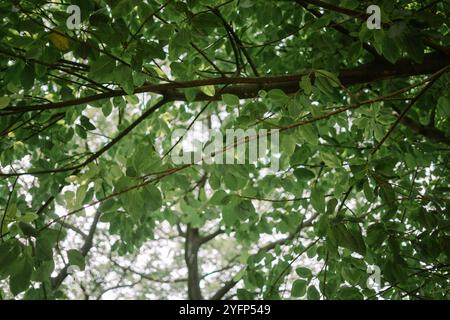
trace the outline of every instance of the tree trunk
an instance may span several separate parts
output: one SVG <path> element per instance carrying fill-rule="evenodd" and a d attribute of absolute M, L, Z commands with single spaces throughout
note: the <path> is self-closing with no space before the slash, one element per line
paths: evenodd
<path fill-rule="evenodd" d="M 185 259 L 188 271 L 188 300 L 201 300 L 203 299 L 200 287 L 200 279 L 198 267 L 198 253 L 200 245 L 200 241 L 199 232 L 198 228 L 192 228 L 189 224 L 186 231 L 185 254 Z"/>

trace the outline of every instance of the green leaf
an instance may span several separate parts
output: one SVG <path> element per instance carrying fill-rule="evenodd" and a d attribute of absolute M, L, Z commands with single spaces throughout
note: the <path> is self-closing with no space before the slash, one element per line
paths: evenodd
<path fill-rule="evenodd" d="M 151 212 L 154 211 L 158 210 L 162 205 L 162 198 L 160 190 L 155 186 L 151 184 L 147 184 L 143 189 L 143 193 L 142 193 L 145 204 L 146 209 Z"/>
<path fill-rule="evenodd" d="M 133 95 L 134 93 L 134 82 L 132 73 L 132 69 L 130 67 L 120 64 L 122 65 L 120 65 L 114 69 L 114 75 L 115 79 L 117 82 L 122 88 L 126 93 L 128 95 Z"/>
<path fill-rule="evenodd" d="M 219 191 L 216 191 L 209 201 L 210 203 L 214 205 L 218 205 L 222 204 L 222 200 L 227 196 L 227 193 L 226 192 L 222 190 L 217 190 Z"/>
<path fill-rule="evenodd" d="M 367 228 L 367 242 L 369 246 L 376 248 L 380 247 L 381 245 L 388 236 L 388 233 L 383 223 L 376 223 L 371 225 Z"/>
<path fill-rule="evenodd" d="M 10 284 L 10 290 L 13 295 L 16 295 L 28 289 L 30 285 L 31 277 L 33 269 L 32 259 L 28 255 L 24 254 L 14 263 L 14 272 L 11 276 L 9 286 Z"/>
<path fill-rule="evenodd" d="M 366 198 L 369 202 L 373 202 L 375 200 L 375 196 L 373 191 L 369 184 L 370 183 L 366 180 L 363 185 L 363 191 Z"/>
<path fill-rule="evenodd" d="M 102 112 L 105 117 L 107 117 L 111 114 L 113 106 L 111 102 L 109 101 L 108 101 L 104 103 L 102 107 Z"/>
<path fill-rule="evenodd" d="M 340 87 L 341 84 L 339 78 L 334 74 L 328 71 L 324 70 L 317 70 L 315 71 L 316 77 L 324 77 L 328 79 L 331 86 L 336 87 Z"/>
<path fill-rule="evenodd" d="M 232 206 L 228 205 L 222 208 L 222 214 L 223 220 L 226 226 L 233 226 L 240 218 L 238 211 L 237 211 L 235 206 L 231 205 Z"/>
<path fill-rule="evenodd" d="M 20 249 L 19 248 L 16 244 L 12 244 L 11 242 L 2 242 L 4 243 L 0 243 L 0 275 L 8 273 L 11 265 L 16 261 L 20 253 Z"/>
<path fill-rule="evenodd" d="M 82 272 L 85 268 L 85 258 L 78 250 L 72 249 L 70 250 L 68 250 L 67 254 L 68 256 L 69 264 L 73 266 L 78 266 Z"/>
<path fill-rule="evenodd" d="M 301 297 L 305 295 L 306 291 L 307 283 L 308 285 L 307 281 L 299 279 L 295 280 L 292 286 L 291 293 L 292 297 Z"/>
<path fill-rule="evenodd" d="M 175 35 L 172 39 L 171 44 L 178 47 L 188 47 L 190 43 L 191 39 L 191 33 L 186 29 L 180 29 Z"/>
<path fill-rule="evenodd" d="M 311 171 L 307 169 L 303 168 L 297 168 L 299 169 L 295 169 L 293 173 L 296 178 L 301 181 L 308 181 L 314 178 L 315 176 L 315 174 Z"/>
<path fill-rule="evenodd" d="M 165 53 L 162 47 L 162 46 L 155 42 L 149 42 L 145 44 L 143 48 L 144 54 L 148 55 L 153 58 L 160 59 L 164 59 L 165 57 Z"/>
<path fill-rule="evenodd" d="M 410 57 L 417 63 L 422 63 L 422 62 L 424 58 L 424 51 L 425 47 L 420 38 L 415 36 L 409 35 L 411 36 L 403 37 L 402 42 L 402 46 L 407 52 Z"/>
<path fill-rule="evenodd" d="M 382 273 L 390 283 L 395 283 L 398 285 L 402 284 L 406 282 L 408 278 L 407 276 L 408 272 L 397 262 L 393 260 L 388 260 L 385 264 L 382 269 Z"/>
<path fill-rule="evenodd" d="M 311 124 L 306 124 L 308 125 L 303 125 L 297 128 L 299 134 L 306 142 L 310 144 L 317 145 L 318 143 L 318 136 L 314 126 Z"/>
<path fill-rule="evenodd" d="M 340 246 L 363 255 L 365 254 L 366 248 L 364 240 L 359 229 L 355 227 L 348 228 L 344 223 L 340 222 L 330 229 L 331 234 L 329 235 L 338 243 L 336 244 Z"/>
<path fill-rule="evenodd" d="M 385 35 L 383 30 L 375 30 L 374 33 L 374 46 L 378 54 L 382 55 L 383 53 L 383 41 L 385 37 Z"/>
<path fill-rule="evenodd" d="M 27 213 L 23 216 L 20 217 L 20 221 L 27 223 L 30 223 L 39 218 L 39 217 L 36 213 L 32 212 L 28 212 L 30 213 Z"/>
<path fill-rule="evenodd" d="M 139 104 L 139 98 L 135 95 L 129 95 L 125 96 L 125 98 L 130 104 L 135 105 Z"/>
<path fill-rule="evenodd" d="M 378 184 L 380 188 L 380 196 L 385 203 L 391 208 L 395 208 L 396 206 L 396 195 L 394 190 L 390 184 L 391 183 L 385 182 L 379 182 Z"/>
<path fill-rule="evenodd" d="M 239 97 L 235 95 L 231 94 L 222 94 L 222 100 L 229 106 L 235 106 L 239 105 Z"/>
<path fill-rule="evenodd" d="M 32 237 L 38 237 L 39 235 L 39 234 L 38 230 L 34 228 L 31 224 L 23 222 L 19 222 L 19 227 L 25 236 Z"/>
<path fill-rule="evenodd" d="M 36 257 L 40 260 L 44 261 L 53 259 L 53 251 L 52 246 L 50 242 L 47 238 L 43 238 L 41 237 L 37 239 L 36 244 Z"/>
<path fill-rule="evenodd" d="M 314 286 L 309 286 L 307 290 L 307 299 L 310 300 L 320 300 L 320 295 L 316 287 Z"/>
<path fill-rule="evenodd" d="M 97 79 L 105 79 L 116 67 L 115 61 L 113 60 L 109 57 L 105 55 L 102 55 L 92 63 L 90 70 L 89 77 Z"/>
<path fill-rule="evenodd" d="M 195 99 L 197 95 L 199 90 L 196 88 L 186 88 L 184 91 L 185 96 L 187 101 L 189 102 L 193 102 Z"/>
<path fill-rule="evenodd" d="M 341 162 L 339 158 L 335 155 L 330 153 L 322 152 L 321 151 L 320 156 L 323 161 L 327 166 L 332 168 L 336 168 L 341 166 Z"/>
<path fill-rule="evenodd" d="M 75 208 L 77 209 L 83 206 L 85 198 L 86 198 L 86 194 L 88 186 L 89 185 L 86 184 L 79 186 L 76 192 L 75 199 Z"/>
<path fill-rule="evenodd" d="M 319 213 L 325 213 L 325 196 L 322 190 L 321 190 L 317 188 L 313 188 L 311 191 L 311 203 L 314 209 Z"/>
<path fill-rule="evenodd" d="M 300 267 L 295 270 L 297 274 L 298 275 L 303 278 L 310 278 L 312 277 L 312 273 L 310 269 L 304 267 Z"/>
<path fill-rule="evenodd" d="M 246 219 L 249 215 L 255 211 L 255 210 L 250 200 L 243 200 L 236 196 L 232 195 L 228 195 L 222 200 L 223 202 L 228 201 L 228 202 L 222 209 L 222 215 L 225 226 L 233 226 L 239 221 Z"/>
<path fill-rule="evenodd" d="M 383 55 L 389 62 L 394 63 L 401 57 L 401 53 L 399 48 L 395 40 L 387 36 L 385 36 L 382 41 L 382 49 Z"/>
<path fill-rule="evenodd" d="M 81 137 L 83 139 L 87 139 L 87 134 L 85 129 L 81 126 L 77 124 L 75 127 L 75 131 L 79 137 Z"/>
<path fill-rule="evenodd" d="M 331 215 L 334 214 L 336 207 L 338 203 L 338 202 L 335 198 L 331 198 L 328 202 L 326 211 L 327 215 Z"/>
<path fill-rule="evenodd" d="M 440 97 L 439 98 L 437 104 L 437 108 L 440 114 L 445 117 L 448 118 L 450 118 L 450 97 L 442 96 Z"/>
<path fill-rule="evenodd" d="M 345 300 L 360 300 L 364 299 L 364 297 L 357 288 L 345 286 L 341 288 L 340 287 L 338 294 L 339 298 Z"/>
<path fill-rule="evenodd" d="M 36 269 L 32 276 L 31 280 L 34 281 L 44 282 L 49 281 L 49 279 L 54 269 L 54 264 L 53 260 L 49 260 L 51 261 L 45 261 L 40 264 Z"/>
<path fill-rule="evenodd" d="M 81 116 L 80 119 L 80 124 L 87 130 L 94 130 L 96 129 L 94 125 L 90 122 L 88 117 L 84 116 Z"/>
<path fill-rule="evenodd" d="M 311 82 L 310 77 L 309 75 L 304 75 L 306 76 L 302 76 L 300 83 L 300 88 L 304 90 L 305 94 L 310 95 L 312 91 L 312 86 Z"/>
<path fill-rule="evenodd" d="M 290 98 L 282 90 L 278 89 L 273 89 L 268 92 L 268 96 L 269 98 L 282 103 L 284 103 Z"/>
<path fill-rule="evenodd" d="M 29 63 L 29 64 L 26 65 L 21 74 L 21 81 L 22 85 L 25 90 L 29 90 L 33 87 L 35 80 L 35 69 L 34 64 Z"/>

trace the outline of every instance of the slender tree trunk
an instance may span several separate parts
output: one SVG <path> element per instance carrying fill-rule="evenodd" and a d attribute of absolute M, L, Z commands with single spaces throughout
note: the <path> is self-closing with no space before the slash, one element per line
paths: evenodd
<path fill-rule="evenodd" d="M 201 300 L 203 299 L 200 287 L 200 279 L 198 267 L 198 253 L 200 245 L 200 241 L 199 232 L 198 228 L 192 228 L 189 224 L 186 231 L 185 254 L 185 259 L 188 271 L 188 300 Z"/>

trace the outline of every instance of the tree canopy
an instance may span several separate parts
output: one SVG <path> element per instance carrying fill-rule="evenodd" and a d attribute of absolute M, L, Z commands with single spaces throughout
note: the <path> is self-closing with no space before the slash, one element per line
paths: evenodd
<path fill-rule="evenodd" d="M 332 0 L 121 0 L 9 0 L 0 2 L 0 296 L 4 299 L 131 298 L 236 299 L 448 299 L 450 267 L 449 173 L 450 129 L 450 63 L 449 2 L 429 0 L 340 1 Z M 271 171 L 265 158 L 243 164 L 174 163 L 169 154 L 177 143 L 171 137 L 176 128 L 194 132 L 197 124 L 224 132 L 228 129 L 279 129 L 279 169 Z M 370 5 L 380 6 L 380 28 L 369 28 Z"/>

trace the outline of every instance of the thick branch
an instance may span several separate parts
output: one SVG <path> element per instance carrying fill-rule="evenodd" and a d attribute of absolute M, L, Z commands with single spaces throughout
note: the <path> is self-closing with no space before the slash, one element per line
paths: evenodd
<path fill-rule="evenodd" d="M 417 133 L 433 141 L 443 143 L 450 146 L 450 137 L 446 135 L 443 131 L 431 126 L 425 126 L 409 117 L 405 115 L 401 121 L 402 124 L 411 129 Z"/>
<path fill-rule="evenodd" d="M 286 94 L 296 93 L 299 89 L 299 81 L 304 74 L 287 75 L 260 77 L 234 77 L 205 79 L 157 84 L 149 84 L 138 87 L 134 90 L 135 94 L 145 92 L 163 94 L 168 101 L 186 101 L 185 95 L 180 89 L 199 87 L 209 85 L 229 85 L 212 97 L 199 92 L 194 100 L 198 101 L 221 100 L 221 95 L 226 93 L 234 94 L 243 99 L 256 97 L 260 90 L 282 89 Z M 421 63 L 416 63 L 410 59 L 401 59 L 394 64 L 381 64 L 377 61 L 361 65 L 357 67 L 343 70 L 339 74 L 339 78 L 343 86 L 361 84 L 393 78 L 427 74 L 433 73 L 450 64 L 450 57 L 436 53 L 431 53 L 426 55 Z M 80 105 L 108 98 L 127 95 L 123 90 L 114 90 L 114 91 L 98 94 L 76 99 L 59 102 L 24 106 L 11 106 L 1 110 L 0 115 L 7 115 L 23 112 L 42 110 L 58 109 Z"/>

